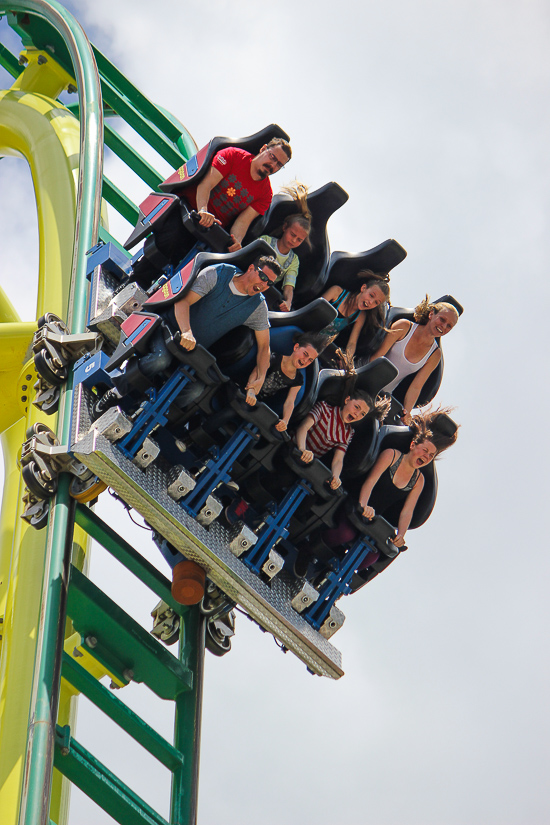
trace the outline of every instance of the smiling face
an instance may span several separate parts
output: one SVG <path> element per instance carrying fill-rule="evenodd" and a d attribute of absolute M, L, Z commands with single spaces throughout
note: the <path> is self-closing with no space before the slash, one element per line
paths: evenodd
<path fill-rule="evenodd" d="M 251 163 L 251 176 L 253 180 L 262 180 L 278 171 L 284 167 L 289 159 L 284 149 L 280 146 L 273 146 L 271 149 L 264 145 L 257 156 L 254 157 Z"/>
<path fill-rule="evenodd" d="M 318 353 L 312 345 L 301 346 L 295 343 L 293 352 L 291 356 L 293 366 L 297 369 L 303 369 L 310 365 L 318 356 Z"/>
<path fill-rule="evenodd" d="M 358 296 L 357 307 L 362 311 L 374 309 L 386 301 L 386 297 L 379 286 L 375 285 L 368 286 L 364 283 Z"/>
<path fill-rule="evenodd" d="M 456 324 L 458 319 L 458 315 L 450 309 L 442 309 L 440 312 L 436 313 L 432 310 L 429 317 L 429 325 L 431 334 L 435 337 L 441 337 L 451 331 Z"/>
<path fill-rule="evenodd" d="M 369 407 L 366 401 L 362 399 L 353 399 L 348 396 L 345 400 L 342 410 L 342 416 L 346 424 L 358 421 L 365 417 L 369 411 Z"/>
<path fill-rule="evenodd" d="M 418 443 L 412 443 L 409 453 L 413 466 L 416 468 L 424 467 L 432 462 L 437 454 L 437 450 L 434 444 L 430 440 L 425 440 Z"/>

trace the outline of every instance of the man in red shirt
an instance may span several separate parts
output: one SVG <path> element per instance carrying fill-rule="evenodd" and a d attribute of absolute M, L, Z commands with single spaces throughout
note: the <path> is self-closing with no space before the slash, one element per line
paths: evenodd
<path fill-rule="evenodd" d="M 240 248 L 243 239 L 252 221 L 259 215 L 265 214 L 272 201 L 272 190 L 268 177 L 283 168 L 291 157 L 291 148 L 287 141 L 280 138 L 274 138 L 268 144 L 264 145 L 256 156 L 235 147 L 229 147 L 220 151 L 215 155 L 209 172 L 196 187 L 186 188 L 182 194 L 192 207 L 198 211 L 201 217 L 200 224 L 206 228 L 216 222 L 231 232 L 234 242 L 228 251 L 233 252 Z"/>
<path fill-rule="evenodd" d="M 229 231 L 234 242 L 228 247 L 228 253 L 241 249 L 242 241 L 252 221 L 259 215 L 265 214 L 271 204 L 272 192 L 268 177 L 283 168 L 291 157 L 291 148 L 288 142 L 280 138 L 274 138 L 264 145 L 256 156 L 244 150 L 232 147 L 221 150 L 214 156 L 210 169 L 197 185 L 186 187 L 180 194 L 200 215 L 200 224 L 206 229 L 216 222 Z M 133 279 L 146 290 L 165 264 L 177 265 L 191 249 L 195 241 L 182 226 L 180 215 L 177 210 L 155 230 L 153 245 L 149 249 L 147 240 L 144 247 L 144 254 L 133 266 Z"/>

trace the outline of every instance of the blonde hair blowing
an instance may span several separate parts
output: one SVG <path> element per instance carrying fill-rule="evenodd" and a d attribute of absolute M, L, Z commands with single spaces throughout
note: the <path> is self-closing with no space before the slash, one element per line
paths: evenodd
<path fill-rule="evenodd" d="M 414 321 L 420 325 L 424 325 L 428 322 L 430 314 L 433 310 L 436 315 L 443 310 L 449 310 L 456 315 L 457 321 L 459 317 L 459 314 L 455 306 L 449 303 L 445 302 L 430 303 L 430 299 L 427 293 L 423 301 L 415 307 L 414 314 Z"/>
<path fill-rule="evenodd" d="M 300 210 L 302 216 L 311 222 L 312 217 L 307 204 L 308 186 L 298 180 L 294 180 L 288 185 L 281 187 L 281 192 L 290 196 L 297 204 Z"/>

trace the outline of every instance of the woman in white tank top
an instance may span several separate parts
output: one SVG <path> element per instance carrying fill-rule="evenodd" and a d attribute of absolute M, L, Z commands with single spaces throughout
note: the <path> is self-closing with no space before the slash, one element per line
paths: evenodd
<path fill-rule="evenodd" d="M 428 377 L 437 366 L 441 358 L 441 351 L 437 345 L 437 339 L 446 334 L 454 327 L 459 317 L 456 309 L 453 305 L 442 302 L 431 305 L 427 295 L 425 300 L 415 308 L 414 323 L 405 319 L 401 319 L 393 323 L 380 347 L 373 355 L 370 360 L 383 356 L 387 357 L 398 369 L 398 376 L 382 390 L 391 394 L 400 382 L 408 375 L 416 373 L 407 391 L 404 401 L 403 423 L 410 425 L 412 410 Z"/>

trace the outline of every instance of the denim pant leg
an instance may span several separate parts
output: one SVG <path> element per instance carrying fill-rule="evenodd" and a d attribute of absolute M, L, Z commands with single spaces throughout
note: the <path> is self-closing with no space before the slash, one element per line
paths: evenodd
<path fill-rule="evenodd" d="M 169 366 L 173 359 L 173 357 L 166 347 L 162 333 L 159 331 L 153 335 L 149 353 L 141 359 L 140 364 L 141 371 L 146 377 L 151 379 L 157 374 L 163 371 Z M 206 386 L 201 380 L 196 380 L 195 382 L 188 384 L 176 399 L 175 403 L 183 409 L 195 402 L 204 392 Z"/>
<path fill-rule="evenodd" d="M 202 381 L 198 380 L 193 383 L 188 384 L 175 400 L 176 405 L 182 409 L 184 409 L 192 404 L 200 398 L 207 386 Z"/>
<path fill-rule="evenodd" d="M 171 362 L 172 356 L 165 346 L 163 337 L 161 332 L 157 330 L 152 335 L 149 345 L 149 352 L 138 360 L 139 373 L 147 379 L 152 380 L 156 374 L 167 368 Z M 134 378 L 127 377 L 126 370 L 113 380 L 115 386 L 121 396 L 125 396 L 135 390 L 139 391 L 139 382 L 136 388 L 134 372 Z"/>
<path fill-rule="evenodd" d="M 152 337 L 149 349 L 149 353 L 140 359 L 139 366 L 142 373 L 148 378 L 152 379 L 157 374 L 165 370 L 170 364 L 173 358 L 172 354 L 167 350 L 161 330 L 156 330 Z"/>
<path fill-rule="evenodd" d="M 154 376 L 163 371 L 171 364 L 173 357 L 171 353 L 167 350 L 162 332 L 158 331 L 153 335 L 149 353 L 141 359 L 140 364 L 141 372 L 148 378 L 153 379 Z M 198 399 L 202 394 L 206 386 L 202 381 L 197 380 L 193 383 L 188 384 L 176 399 L 176 403 L 179 407 L 184 408 L 188 406 Z"/>

